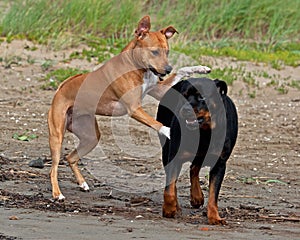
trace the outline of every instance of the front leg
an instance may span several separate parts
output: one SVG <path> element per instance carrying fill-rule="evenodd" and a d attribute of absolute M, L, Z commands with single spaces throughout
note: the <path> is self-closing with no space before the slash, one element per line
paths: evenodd
<path fill-rule="evenodd" d="M 170 88 L 171 88 L 172 84 L 171 84 L 175 76 L 175 74 L 169 78 L 170 80 L 169 84 L 163 83 L 164 82 L 159 82 L 154 86 L 152 88 L 147 94 L 153 97 L 157 100 L 160 101 L 161 99 Z"/>
<path fill-rule="evenodd" d="M 208 67 L 200 65 L 196 66 L 181 67 L 175 74 L 171 74 L 169 77 L 162 81 L 159 81 L 157 85 L 153 87 L 153 89 L 148 92 L 148 94 L 158 100 L 160 100 L 168 90 L 170 88 L 183 79 L 191 76 L 194 74 L 207 74 L 211 72 L 211 69 Z M 156 76 L 151 72 L 152 74 L 146 76 L 149 78 L 154 78 L 158 80 L 157 76 Z"/>
<path fill-rule="evenodd" d="M 143 110 L 142 107 L 139 107 L 139 108 L 132 112 L 133 113 L 129 112 L 129 115 L 136 120 L 156 130 L 158 133 L 163 135 L 170 139 L 170 128 L 165 126 L 163 126 L 163 124 L 157 121 Z"/>
<path fill-rule="evenodd" d="M 206 66 L 199 65 L 197 66 L 189 66 L 180 68 L 175 74 L 173 74 L 165 80 L 160 82 L 160 84 L 172 86 L 179 82 L 180 81 L 185 78 L 188 78 L 194 74 L 207 74 L 211 72 L 211 70 L 210 68 Z"/>
<path fill-rule="evenodd" d="M 192 208 L 198 208 L 204 204 L 204 196 L 200 186 L 199 179 L 199 173 L 201 168 L 200 166 L 192 165 L 190 169 L 190 184 L 191 182 L 190 196 L 191 200 L 190 200 Z"/>
<path fill-rule="evenodd" d="M 182 167 L 183 161 L 177 153 L 178 147 L 179 142 L 180 144 L 180 139 L 178 139 L 178 136 L 174 136 L 174 132 L 170 141 L 167 141 L 168 145 L 164 146 L 163 153 L 163 160 L 164 168 L 166 175 L 166 186 L 164 192 L 163 217 L 175 217 L 178 212 L 179 214 L 181 210 L 178 202 L 177 193 L 176 183 L 179 177 Z"/>
<path fill-rule="evenodd" d="M 170 218 L 174 218 L 178 212 L 179 213 L 181 210 L 181 209 L 178 202 L 177 195 L 176 181 L 174 181 L 165 187 L 164 194 L 164 201 L 162 211 L 163 217 Z"/>
<path fill-rule="evenodd" d="M 154 118 L 144 111 L 141 105 L 142 95 L 142 90 L 140 86 L 137 86 L 132 89 L 122 96 L 121 95 L 120 100 L 125 107 L 126 107 L 128 115 L 139 122 L 148 126 L 152 128 L 158 132 L 159 134 L 163 134 L 165 136 L 170 139 L 170 129 L 161 123 L 154 119 Z"/>

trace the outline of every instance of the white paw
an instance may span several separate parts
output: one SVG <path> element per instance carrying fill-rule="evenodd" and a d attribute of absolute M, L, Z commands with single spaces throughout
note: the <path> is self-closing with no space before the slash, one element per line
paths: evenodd
<path fill-rule="evenodd" d="M 165 126 L 163 126 L 159 129 L 158 133 L 159 131 L 159 134 L 166 136 L 169 140 L 170 138 L 170 128 Z"/>
<path fill-rule="evenodd" d="M 172 83 L 172 86 L 179 82 L 180 81 L 184 78 L 187 78 L 196 73 L 199 74 L 206 74 L 211 72 L 211 69 L 209 67 L 198 65 L 200 66 L 193 66 L 180 68 L 177 72 L 175 77 Z"/>
<path fill-rule="evenodd" d="M 177 74 L 185 76 L 189 76 L 195 73 L 202 74 L 206 74 L 211 72 L 211 69 L 210 68 L 206 66 L 199 65 L 197 66 L 193 66 L 180 68 L 177 73 Z"/>
<path fill-rule="evenodd" d="M 60 194 L 57 199 L 59 201 L 63 201 L 65 198 L 63 194 Z"/>
<path fill-rule="evenodd" d="M 85 182 L 83 182 L 80 186 L 80 188 L 84 191 L 89 191 L 90 189 L 87 183 Z"/>

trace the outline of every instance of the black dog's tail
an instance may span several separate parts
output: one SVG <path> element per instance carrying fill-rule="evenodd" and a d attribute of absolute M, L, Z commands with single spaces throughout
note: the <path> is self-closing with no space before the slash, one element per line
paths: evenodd
<path fill-rule="evenodd" d="M 226 153 L 227 153 L 227 157 L 229 157 L 234 146 L 235 145 L 238 133 L 238 117 L 236 107 L 232 100 L 231 99 L 227 94 L 228 88 L 226 82 L 218 79 L 215 79 L 214 81 L 218 90 L 219 90 L 221 97 L 222 97 L 224 106 L 226 110 L 227 126 L 227 137 L 232 140 L 228 142 L 230 143 L 225 143 L 224 147 L 228 149 Z"/>
<path fill-rule="evenodd" d="M 214 81 L 217 87 L 218 88 L 221 95 L 227 95 L 228 88 L 226 82 L 222 81 L 218 79 L 215 79 Z"/>

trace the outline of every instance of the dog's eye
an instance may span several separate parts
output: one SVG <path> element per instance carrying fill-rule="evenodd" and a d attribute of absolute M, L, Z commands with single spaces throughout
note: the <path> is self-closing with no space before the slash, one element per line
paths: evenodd
<path fill-rule="evenodd" d="M 154 56 L 158 56 L 159 55 L 159 51 L 157 50 L 152 50 L 151 52 Z"/>

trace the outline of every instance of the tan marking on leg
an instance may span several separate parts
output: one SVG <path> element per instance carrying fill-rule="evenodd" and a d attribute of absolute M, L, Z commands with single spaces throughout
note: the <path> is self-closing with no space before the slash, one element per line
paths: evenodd
<path fill-rule="evenodd" d="M 169 218 L 173 218 L 180 209 L 177 198 L 176 182 L 174 180 L 169 186 L 165 188 L 164 193 L 164 197 L 163 212 L 163 216 Z"/>
<path fill-rule="evenodd" d="M 218 211 L 217 199 L 215 197 L 215 189 L 214 184 L 215 183 L 211 182 L 209 188 L 209 198 L 207 208 L 208 223 L 214 225 L 225 225 L 226 223 L 225 219 L 221 218 L 220 217 Z"/>
<path fill-rule="evenodd" d="M 190 193 L 191 201 L 190 199 L 191 205 L 192 207 L 197 208 L 198 208 L 204 204 L 204 197 L 200 186 L 199 179 L 199 172 L 201 168 L 202 167 L 196 166 L 192 166 L 190 170 L 190 180 L 191 186 Z"/>

